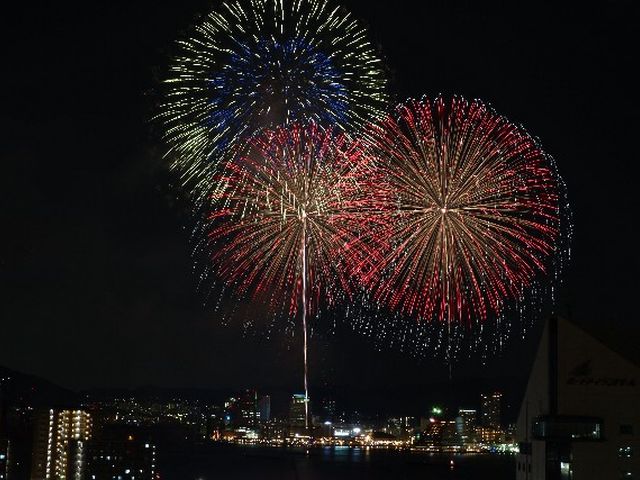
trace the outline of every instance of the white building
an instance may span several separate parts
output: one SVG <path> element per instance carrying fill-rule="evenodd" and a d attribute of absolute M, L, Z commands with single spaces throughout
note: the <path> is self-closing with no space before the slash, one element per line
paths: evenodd
<path fill-rule="evenodd" d="M 91 437 L 92 423 L 90 414 L 81 410 L 52 410 L 40 412 L 35 421 L 34 430 L 34 440 L 32 456 L 32 465 L 31 480 L 84 480 L 86 467 L 86 443 Z"/>
<path fill-rule="evenodd" d="M 626 359 L 565 319 L 550 319 L 545 326 L 542 338 L 532 369 L 518 420 L 518 438 L 520 449 L 516 464 L 517 480 L 640 480 L 640 369 L 637 358 Z"/>

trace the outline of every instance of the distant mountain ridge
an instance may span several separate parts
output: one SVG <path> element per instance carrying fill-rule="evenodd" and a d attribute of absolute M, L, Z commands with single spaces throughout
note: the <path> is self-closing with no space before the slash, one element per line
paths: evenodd
<path fill-rule="evenodd" d="M 0 390 L 5 400 L 12 404 L 21 405 L 27 405 L 34 408 L 66 407 L 71 408 L 79 406 L 80 397 L 78 393 L 35 375 L 27 374 L 10 369 L 6 367 L 0 366 Z"/>
<path fill-rule="evenodd" d="M 440 381 L 425 385 L 407 385 L 400 387 L 382 386 L 368 389 L 354 388 L 349 385 L 316 387 L 311 388 L 311 400 L 318 407 L 323 398 L 330 398 L 336 401 L 339 409 L 359 412 L 365 416 L 378 415 L 427 415 L 432 405 L 447 405 L 451 408 L 479 408 L 480 394 L 498 390 L 504 393 L 503 413 L 505 421 L 510 422 L 515 418 L 524 388 L 524 378 L 501 377 L 490 380 L 482 379 L 459 378 L 455 377 L 447 382 Z M 197 400 L 221 404 L 225 399 L 242 394 L 242 390 L 227 388 L 179 388 L 148 386 L 129 388 L 93 388 L 77 392 L 57 385 L 38 376 L 22 373 L 0 366 L 0 379 L 10 377 L 9 388 L 3 386 L 5 397 L 9 391 L 9 400 L 20 401 L 35 408 L 62 407 L 72 408 L 80 405 L 82 401 L 106 400 L 115 397 L 128 398 L 168 400 L 179 398 L 183 400 Z M 282 415 L 288 414 L 289 402 L 293 391 L 283 386 L 256 385 L 258 393 L 271 395 L 272 412 Z M 450 414 L 455 414 L 456 410 L 450 410 Z"/>

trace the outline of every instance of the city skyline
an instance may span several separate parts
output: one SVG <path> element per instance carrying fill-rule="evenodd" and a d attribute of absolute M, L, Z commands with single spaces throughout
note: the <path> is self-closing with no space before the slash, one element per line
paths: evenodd
<path fill-rule="evenodd" d="M 449 413 L 453 411 L 471 409 L 478 413 L 478 424 L 481 425 L 482 397 L 499 390 L 504 398 L 500 401 L 503 419 L 507 424 L 516 420 L 518 403 L 521 388 L 513 384 L 513 378 L 504 378 L 496 383 L 467 381 L 464 389 L 447 383 L 434 384 L 422 389 L 408 387 L 404 390 L 412 395 L 399 395 L 395 389 L 357 390 L 348 386 L 326 387 L 316 387 L 311 402 L 313 415 L 325 415 L 327 411 L 349 415 L 355 412 L 368 418 L 391 416 L 413 416 L 428 415 L 432 407 L 438 405 Z M 241 399 L 248 392 L 255 392 L 258 410 L 263 399 L 268 398 L 270 416 L 287 417 L 290 412 L 290 400 L 292 395 L 303 395 L 302 391 L 281 386 L 247 385 L 241 388 L 177 388 L 153 386 L 130 388 L 98 388 L 70 390 L 43 378 L 0 367 L 0 378 L 4 386 L 4 397 L 12 400 L 21 399 L 37 408 L 49 405 L 58 408 L 72 409 L 92 399 L 98 401 L 111 398 L 137 398 L 146 401 L 170 401 L 175 398 L 185 402 L 202 402 L 223 405 L 231 399 Z M 25 396 L 15 392 L 32 392 Z"/>

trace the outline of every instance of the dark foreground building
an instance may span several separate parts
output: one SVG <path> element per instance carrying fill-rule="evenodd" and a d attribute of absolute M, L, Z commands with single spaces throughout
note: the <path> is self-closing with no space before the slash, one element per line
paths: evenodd
<path fill-rule="evenodd" d="M 156 447 L 149 436 L 139 433 L 134 429 L 122 426 L 108 426 L 102 428 L 89 444 L 87 456 L 87 469 L 86 480 L 156 480 Z"/>
<path fill-rule="evenodd" d="M 627 359 L 566 320 L 553 318 L 547 322 L 533 366 L 518 419 L 518 438 L 520 449 L 516 464 L 517 480 L 640 480 L 640 369 L 637 358 Z"/>

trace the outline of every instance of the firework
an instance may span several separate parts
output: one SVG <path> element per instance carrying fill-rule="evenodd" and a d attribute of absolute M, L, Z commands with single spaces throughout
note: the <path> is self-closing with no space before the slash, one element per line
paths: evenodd
<path fill-rule="evenodd" d="M 369 271 L 373 264 L 381 260 L 360 238 L 367 227 L 369 212 L 376 208 L 374 197 L 368 196 L 372 184 L 376 183 L 376 171 L 371 169 L 358 143 L 353 141 L 345 134 L 323 128 L 312 122 L 305 127 L 297 124 L 264 132 L 252 139 L 243 155 L 228 164 L 219 178 L 218 205 L 210 216 L 209 240 L 212 244 L 212 262 L 217 273 L 240 293 L 263 299 L 276 311 L 284 305 L 290 315 L 295 316 L 301 306 L 304 340 L 305 396 L 307 392 L 307 316 L 322 304 L 332 304 L 341 297 L 350 295 L 356 287 L 353 280 L 361 270 Z"/>
<path fill-rule="evenodd" d="M 396 112 L 370 130 L 369 149 L 383 170 L 391 195 L 386 210 L 383 230 L 370 237 L 374 244 L 379 238 L 388 239 L 391 247 L 378 267 L 364 276 L 364 282 L 373 289 L 374 297 L 394 310 L 428 322 L 433 320 L 448 325 L 469 325 L 500 316 L 509 303 L 518 303 L 543 280 L 556 275 L 564 257 L 567 208 L 563 185 L 553 161 L 530 135 L 480 102 L 454 98 L 450 102 L 439 97 L 435 100 L 410 101 L 398 107 Z"/>
<path fill-rule="evenodd" d="M 326 0 L 237 0 L 225 2 L 195 27 L 190 37 L 178 43 L 178 54 L 171 62 L 159 118 L 162 124 L 171 155 L 186 187 L 192 188 L 197 199 L 203 200 L 210 193 L 216 165 L 225 154 L 232 158 L 240 142 L 259 130 L 309 120 L 347 130 L 355 130 L 380 112 L 386 101 L 384 76 L 381 63 L 367 39 L 366 30 L 343 9 L 331 6 Z"/>

